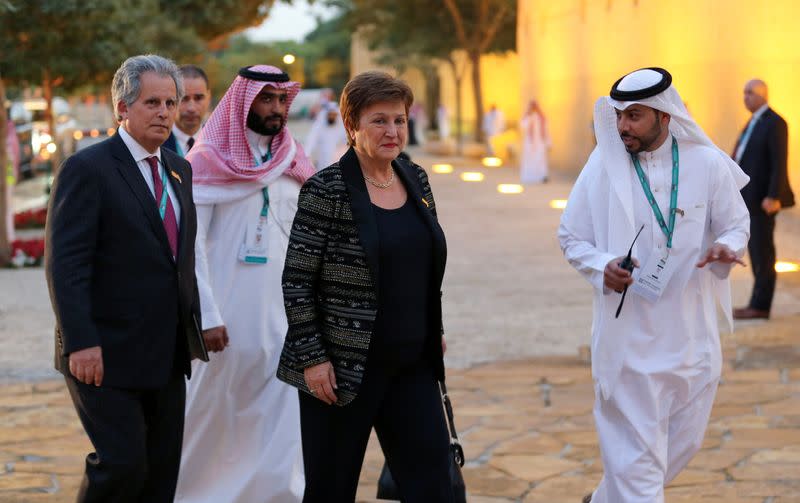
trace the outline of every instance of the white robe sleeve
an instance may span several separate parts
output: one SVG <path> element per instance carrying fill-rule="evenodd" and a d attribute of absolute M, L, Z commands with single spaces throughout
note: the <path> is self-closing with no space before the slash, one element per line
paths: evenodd
<path fill-rule="evenodd" d="M 206 243 L 208 231 L 213 220 L 214 205 L 206 205 L 196 204 L 197 218 L 197 228 L 195 250 L 196 275 L 201 307 L 203 330 L 225 325 L 213 294 L 210 279 Z"/>
<path fill-rule="evenodd" d="M 750 222 L 749 213 L 738 188 L 730 171 L 724 168 L 719 170 L 712 186 L 712 194 L 710 202 L 710 227 L 716 243 L 725 245 L 735 252 L 738 257 L 742 259 L 749 238 Z M 713 262 L 710 266 L 711 271 L 718 277 L 722 279 L 727 278 L 733 265 L 717 262 Z"/>
<path fill-rule="evenodd" d="M 579 272 L 597 289 L 609 294 L 611 290 L 604 287 L 604 271 L 607 264 L 616 257 L 610 253 L 599 250 L 596 246 L 594 223 L 592 216 L 592 209 L 590 191 L 595 181 L 592 173 L 600 170 L 590 168 L 592 158 L 578 178 L 572 190 L 558 230 L 558 238 L 565 257 L 570 264 Z"/>

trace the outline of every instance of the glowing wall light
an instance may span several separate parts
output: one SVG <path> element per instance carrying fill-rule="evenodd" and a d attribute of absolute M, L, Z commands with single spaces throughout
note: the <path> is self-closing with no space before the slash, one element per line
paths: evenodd
<path fill-rule="evenodd" d="M 468 182 L 480 182 L 484 180 L 484 174 L 479 172 L 464 172 L 460 175 L 462 180 Z"/>
<path fill-rule="evenodd" d="M 563 199 L 555 199 L 550 201 L 549 206 L 554 209 L 558 209 L 562 210 L 566 208 L 567 204 L 567 200 Z"/>
<path fill-rule="evenodd" d="M 434 173 L 441 174 L 448 174 L 453 172 L 453 166 L 449 164 L 434 164 L 432 168 Z"/>
<path fill-rule="evenodd" d="M 777 273 L 781 273 L 796 272 L 800 271 L 800 264 L 792 262 L 778 261 L 775 265 L 775 270 Z"/>
<path fill-rule="evenodd" d="M 499 193 L 508 194 L 518 194 L 522 193 L 524 189 L 522 185 L 516 184 L 498 184 L 497 189 Z"/>
<path fill-rule="evenodd" d="M 497 157 L 484 157 L 482 160 L 482 164 L 487 167 L 498 167 L 502 166 L 502 159 L 501 159 Z"/>
<path fill-rule="evenodd" d="M 109 136 L 113 136 L 115 134 L 116 130 L 113 128 L 108 128 L 107 131 L 107 135 Z"/>
<path fill-rule="evenodd" d="M 81 131 L 75 131 L 73 134 L 73 138 L 76 140 L 81 140 L 83 137 L 83 132 Z"/>

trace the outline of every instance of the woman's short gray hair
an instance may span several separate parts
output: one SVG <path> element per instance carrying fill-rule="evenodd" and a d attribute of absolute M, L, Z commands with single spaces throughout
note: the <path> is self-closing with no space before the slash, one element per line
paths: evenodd
<path fill-rule="evenodd" d="M 139 97 L 141 89 L 141 77 L 144 73 L 153 72 L 158 75 L 171 77 L 176 84 L 177 99 L 179 103 L 184 93 L 181 73 L 176 64 L 171 60 L 158 55 L 148 54 L 135 56 L 126 59 L 115 73 L 111 86 L 112 102 L 116 119 L 121 122 L 122 118 L 117 108 L 118 104 L 122 100 L 130 107 Z"/>

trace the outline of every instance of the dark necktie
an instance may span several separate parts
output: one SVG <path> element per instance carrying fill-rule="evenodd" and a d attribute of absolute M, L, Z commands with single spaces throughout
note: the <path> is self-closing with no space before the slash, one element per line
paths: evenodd
<path fill-rule="evenodd" d="M 187 142 L 187 152 L 191 150 L 191 149 L 195 143 L 195 141 L 193 137 L 190 137 Z"/>
<path fill-rule="evenodd" d="M 168 239 L 173 258 L 177 258 L 178 240 L 178 228 L 174 210 L 171 200 L 168 196 L 164 218 L 162 220 Z M 153 178 L 154 184 L 155 199 L 157 206 L 160 206 L 162 195 L 165 189 L 158 171 L 158 160 L 154 155 L 145 159 L 150 167 Z"/>

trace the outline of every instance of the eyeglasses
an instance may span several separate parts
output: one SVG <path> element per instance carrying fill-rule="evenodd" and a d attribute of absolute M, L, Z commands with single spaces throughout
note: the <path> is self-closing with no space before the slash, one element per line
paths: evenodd
<path fill-rule="evenodd" d="M 635 237 L 630 247 L 626 257 L 619 265 L 619 267 L 626 270 L 630 273 L 632 273 L 634 268 L 634 264 L 631 257 L 632 253 L 632 249 L 636 241 L 644 228 L 644 225 L 642 225 Z M 626 295 L 628 288 L 626 284 L 623 290 L 621 299 L 615 314 L 615 319 L 619 317 L 621 310 L 625 300 Z"/>

